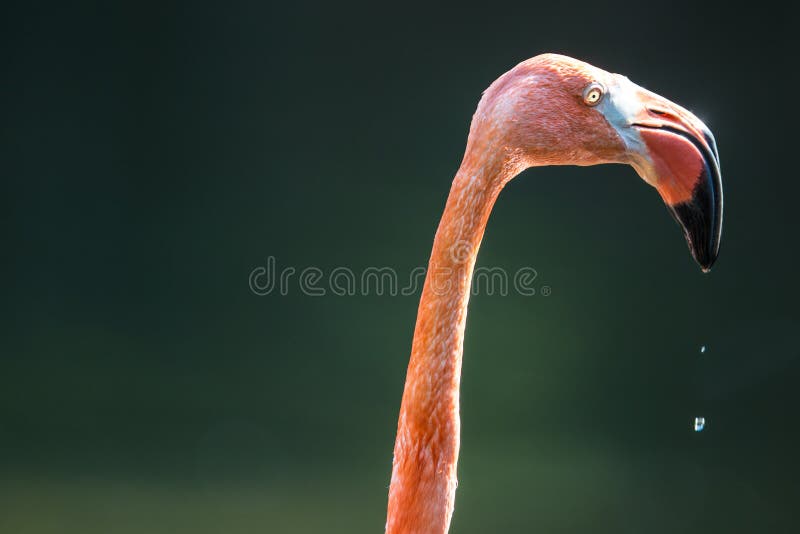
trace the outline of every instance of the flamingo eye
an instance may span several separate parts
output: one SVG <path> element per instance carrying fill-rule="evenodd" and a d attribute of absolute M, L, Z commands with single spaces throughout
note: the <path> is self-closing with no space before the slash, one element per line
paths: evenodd
<path fill-rule="evenodd" d="M 600 83 L 594 82 L 586 87 L 583 92 L 583 99 L 585 104 L 589 106 L 594 106 L 598 104 L 602 99 L 605 93 L 604 87 Z"/>

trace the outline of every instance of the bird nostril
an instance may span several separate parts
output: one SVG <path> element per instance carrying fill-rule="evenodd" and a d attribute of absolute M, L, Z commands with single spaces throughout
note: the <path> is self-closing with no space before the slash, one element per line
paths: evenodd
<path fill-rule="evenodd" d="M 648 112 L 652 115 L 663 119 L 675 122 L 679 121 L 678 117 L 672 113 L 662 109 L 656 108 L 648 108 Z"/>

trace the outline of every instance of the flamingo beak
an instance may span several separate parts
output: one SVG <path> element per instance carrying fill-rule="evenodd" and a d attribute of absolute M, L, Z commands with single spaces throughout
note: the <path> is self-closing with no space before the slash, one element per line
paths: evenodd
<path fill-rule="evenodd" d="M 656 188 L 673 216 L 682 228 L 692 255 L 704 272 L 708 272 L 718 257 L 722 228 L 723 198 L 722 183 L 719 158 L 713 134 L 697 117 L 683 108 L 653 93 L 639 88 L 638 99 L 642 104 L 630 125 L 637 131 L 642 142 L 639 157 L 633 165 L 642 178 Z"/>

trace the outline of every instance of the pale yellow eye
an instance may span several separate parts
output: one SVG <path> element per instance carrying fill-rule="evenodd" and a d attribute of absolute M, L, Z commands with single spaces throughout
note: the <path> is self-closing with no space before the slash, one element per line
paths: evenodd
<path fill-rule="evenodd" d="M 603 86 L 600 84 L 595 82 L 590 84 L 584 89 L 583 96 L 584 101 L 586 105 L 593 106 L 597 104 L 601 101 L 603 97 L 605 92 Z"/>

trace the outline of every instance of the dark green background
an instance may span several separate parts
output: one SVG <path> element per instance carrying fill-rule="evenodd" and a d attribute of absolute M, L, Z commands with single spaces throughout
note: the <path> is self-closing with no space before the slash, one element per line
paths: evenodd
<path fill-rule="evenodd" d="M 702 275 L 657 194 L 624 166 L 543 168 L 527 171 L 503 191 L 488 228 L 477 265 L 536 269 L 551 296 L 476 296 L 471 303 L 464 360 L 460 484 L 452 532 L 683 533 L 792 531 L 798 502 L 798 333 L 796 115 L 794 24 L 783 8 L 688 3 L 531 2 L 440 5 L 234 2 L 33 4 L 2 7 L 2 138 L 0 142 L 3 296 L 0 371 L 0 533 L 382 533 L 393 441 L 418 296 L 307 297 L 295 288 L 287 295 L 256 296 L 248 290 L 248 273 L 274 255 L 280 268 L 392 266 L 402 274 L 426 263 L 436 224 L 463 151 L 470 118 L 483 88 L 518 61 L 548 50 L 566 53 L 619 73 L 695 111 L 714 130 L 722 158 L 726 208 L 721 256 L 712 274 Z M 706 416 L 707 430 L 695 434 L 689 426 L 696 415 Z"/>

